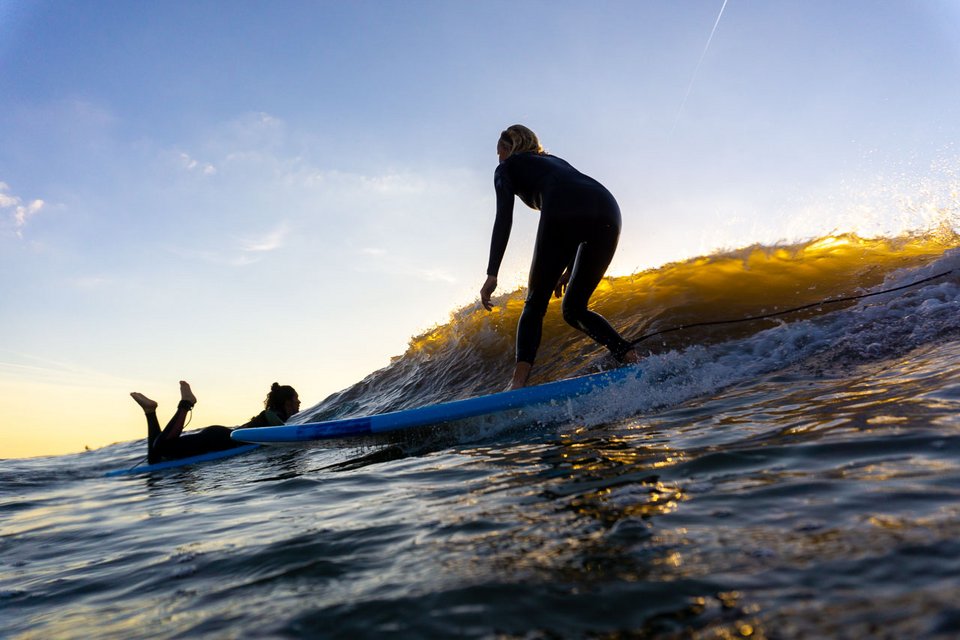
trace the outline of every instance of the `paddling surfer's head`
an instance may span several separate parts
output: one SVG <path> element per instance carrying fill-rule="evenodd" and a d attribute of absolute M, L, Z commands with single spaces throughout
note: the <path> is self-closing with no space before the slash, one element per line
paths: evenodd
<path fill-rule="evenodd" d="M 532 130 L 525 126 L 520 124 L 516 124 L 509 127 L 501 133 L 497 146 L 497 151 L 500 161 L 502 162 L 515 153 L 532 152 L 540 154 L 545 153 L 537 136 Z"/>
<path fill-rule="evenodd" d="M 299 412 L 300 402 L 297 392 L 292 386 L 286 385 L 280 385 L 275 381 L 271 387 L 270 391 L 267 395 L 264 404 L 265 408 L 275 413 L 285 421 L 293 415 Z"/>

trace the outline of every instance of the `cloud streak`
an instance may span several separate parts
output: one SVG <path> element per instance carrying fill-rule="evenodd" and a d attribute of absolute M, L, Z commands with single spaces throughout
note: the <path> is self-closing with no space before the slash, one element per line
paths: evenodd
<path fill-rule="evenodd" d="M 215 166 L 209 163 L 203 163 L 195 159 L 185 152 L 180 152 L 179 158 L 183 167 L 190 172 L 198 172 L 204 175 L 213 175 L 217 173 L 217 170 Z"/>
<path fill-rule="evenodd" d="M 45 202 L 41 199 L 35 199 L 25 204 L 20 197 L 9 193 L 10 187 L 4 182 L 0 181 L 0 210 L 9 211 L 10 218 L 13 222 L 15 234 L 22 239 L 23 235 L 23 230 L 29 220 L 43 209 Z"/>
<path fill-rule="evenodd" d="M 414 278 L 426 282 L 440 282 L 450 284 L 457 284 L 457 278 L 446 270 L 439 268 L 433 268 L 420 266 L 404 256 L 391 255 L 386 249 L 371 247 L 364 247 L 357 252 L 361 257 L 354 267 L 356 271 L 364 273 L 385 273 L 394 275 Z"/>
<path fill-rule="evenodd" d="M 194 250 L 171 247 L 170 251 L 174 254 L 199 259 L 209 263 L 234 267 L 242 267 L 259 262 L 265 254 L 284 248 L 289 230 L 287 223 L 282 223 L 277 227 L 260 235 L 241 237 L 235 236 L 233 246 L 220 251 L 206 250 Z"/>
<path fill-rule="evenodd" d="M 128 379 L 65 361 L 59 361 L 24 353 L 0 349 L 0 379 L 19 384 L 49 384 L 76 387 L 113 387 L 129 384 Z"/>
<path fill-rule="evenodd" d="M 279 227 L 261 236 L 254 238 L 243 238 L 239 239 L 240 251 L 247 253 L 260 253 L 273 251 L 283 247 L 288 233 L 288 228 L 286 224 L 281 224 Z"/>

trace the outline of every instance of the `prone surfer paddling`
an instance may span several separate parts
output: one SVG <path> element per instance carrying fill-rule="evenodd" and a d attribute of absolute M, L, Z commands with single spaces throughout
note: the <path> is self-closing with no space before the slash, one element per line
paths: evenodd
<path fill-rule="evenodd" d="M 499 162 L 494 178 L 497 205 L 486 278 L 480 292 L 481 302 L 488 311 L 493 308 L 490 299 L 497 285 L 497 276 L 511 231 L 515 195 L 530 207 L 541 211 L 524 309 L 518 322 L 515 370 L 508 388 L 515 389 L 526 385 L 541 339 L 543 318 L 552 292 L 557 298 L 563 296 L 562 311 L 565 321 L 608 349 L 620 363 L 633 363 L 640 360 L 636 350 L 600 315 L 587 309 L 588 301 L 602 278 L 616 250 L 621 226 L 621 216 L 618 204 L 610 192 L 597 181 L 581 173 L 564 160 L 545 152 L 534 132 L 520 124 L 509 127 L 501 133 L 497 146 Z"/>
<path fill-rule="evenodd" d="M 232 428 L 218 425 L 209 426 L 194 433 L 182 434 L 187 416 L 197 401 L 188 383 L 180 380 L 181 399 L 176 412 L 162 432 L 156 414 L 158 403 L 138 392 L 131 392 L 131 396 L 144 411 L 148 427 L 148 463 L 153 464 L 164 460 L 179 459 L 233 448 L 245 444 L 231 440 Z M 274 382 L 264 402 L 265 409 L 242 427 L 280 426 L 299 411 L 300 401 L 297 393 L 293 387 Z"/>

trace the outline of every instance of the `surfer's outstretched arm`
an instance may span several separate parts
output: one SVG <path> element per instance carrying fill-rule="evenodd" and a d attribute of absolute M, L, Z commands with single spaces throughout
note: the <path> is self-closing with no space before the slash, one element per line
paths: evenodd
<path fill-rule="evenodd" d="M 491 297 L 497 286 L 497 277 L 489 274 L 480 291 L 481 303 L 484 308 L 489 311 L 493 309 L 493 305 L 491 301 Z"/>

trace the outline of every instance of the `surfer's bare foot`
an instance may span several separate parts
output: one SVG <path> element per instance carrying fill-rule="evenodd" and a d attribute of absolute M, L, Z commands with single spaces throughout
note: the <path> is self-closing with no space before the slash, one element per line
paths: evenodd
<path fill-rule="evenodd" d="M 189 385 L 186 381 L 180 381 L 181 400 L 189 403 L 192 405 L 196 403 L 197 399 L 193 393 Z"/>
<path fill-rule="evenodd" d="M 622 363 L 627 364 L 635 364 L 640 362 L 640 357 L 636 349 L 631 349 L 625 353 L 622 360 Z"/>
<path fill-rule="evenodd" d="M 531 372 L 532 364 L 525 362 L 517 362 L 511 381 L 506 390 L 513 390 L 525 387 Z"/>
<path fill-rule="evenodd" d="M 138 392 L 131 392 L 130 395 L 144 411 L 146 413 L 155 413 L 158 406 L 157 402 Z"/>

